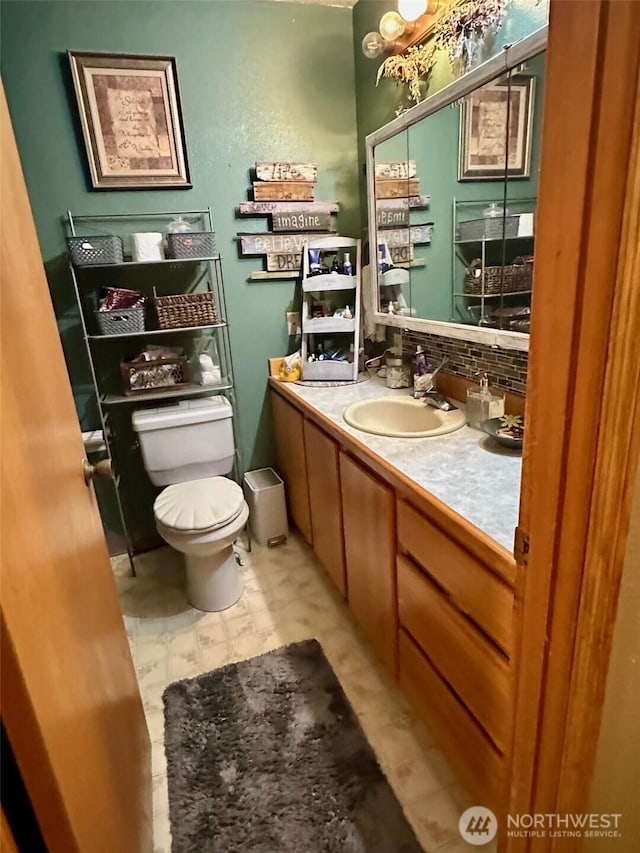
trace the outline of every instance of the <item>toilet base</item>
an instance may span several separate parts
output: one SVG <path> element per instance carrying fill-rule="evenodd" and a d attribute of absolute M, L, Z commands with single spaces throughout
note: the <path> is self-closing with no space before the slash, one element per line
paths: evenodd
<path fill-rule="evenodd" d="M 224 610 L 232 606 L 241 597 L 243 585 L 232 545 L 228 545 L 220 551 L 212 555 L 204 556 L 185 555 L 187 594 L 188 601 L 195 609 L 211 612 Z"/>

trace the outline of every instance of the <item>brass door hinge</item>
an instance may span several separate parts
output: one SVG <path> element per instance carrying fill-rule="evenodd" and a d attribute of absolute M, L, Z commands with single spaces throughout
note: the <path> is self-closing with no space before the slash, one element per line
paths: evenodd
<path fill-rule="evenodd" d="M 527 566 L 529 549 L 530 545 L 529 534 L 520 527 L 519 526 L 515 529 L 514 552 L 514 556 L 517 563 L 524 566 Z"/>

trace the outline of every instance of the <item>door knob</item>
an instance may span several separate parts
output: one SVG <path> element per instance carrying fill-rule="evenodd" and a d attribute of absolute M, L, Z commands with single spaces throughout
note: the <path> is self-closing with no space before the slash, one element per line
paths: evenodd
<path fill-rule="evenodd" d="M 111 461 L 110 459 L 104 459 L 93 465 L 85 458 L 82 463 L 84 479 L 87 486 L 93 478 L 108 479 L 113 479 L 113 473 Z"/>

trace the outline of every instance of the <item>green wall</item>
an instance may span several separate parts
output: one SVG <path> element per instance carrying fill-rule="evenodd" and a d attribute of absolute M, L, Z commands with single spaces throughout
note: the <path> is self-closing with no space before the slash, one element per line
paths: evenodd
<path fill-rule="evenodd" d="M 158 0 L 43 2 L 4 0 L 1 5 L 2 76 L 82 425 L 85 429 L 96 426 L 88 370 L 66 264 L 62 217 L 68 209 L 83 214 L 212 208 L 219 249 L 222 253 L 245 469 L 275 464 L 266 396 L 267 357 L 285 353 L 288 342 L 284 315 L 294 292 L 294 281 L 248 283 L 249 272 L 262 268 L 262 258 L 239 258 L 235 236 L 238 231 L 267 231 L 267 217 L 237 219 L 234 209 L 249 197 L 250 169 L 258 160 L 316 161 L 320 170 L 315 198 L 340 201 L 341 211 L 336 222 L 339 232 L 357 236 L 360 232 L 357 161 L 354 66 L 350 9 L 234 0 L 165 2 Z M 95 192 L 90 189 L 66 50 L 175 55 L 193 190 Z M 131 503 L 147 506 L 146 495 L 132 496 Z"/>
<path fill-rule="evenodd" d="M 266 217 L 239 220 L 234 213 L 239 202 L 248 198 L 249 170 L 257 159 L 316 161 L 320 167 L 316 198 L 341 200 L 338 228 L 347 235 L 359 232 L 351 10 L 235 0 L 164 2 L 159 0 L 40 2 L 6 0 L 2 4 L 2 74 L 45 264 L 53 278 L 60 273 L 59 259 L 65 248 L 60 217 L 69 209 L 81 213 L 189 209 L 211 206 L 224 268 L 246 466 L 273 463 L 270 443 L 262 440 L 261 427 L 267 356 L 283 353 L 287 343 L 284 314 L 293 292 L 293 282 L 249 284 L 247 274 L 263 265 L 259 258 L 239 259 L 235 232 L 269 230 Z M 66 49 L 168 54 L 176 57 L 193 190 L 94 192 L 88 188 L 84 151 L 68 67 Z M 54 297 L 75 382 L 87 381 L 77 341 L 79 331 L 68 288 L 54 288 Z"/>
<path fill-rule="evenodd" d="M 366 236 L 366 189 L 363 172 L 365 135 L 390 120 L 402 97 L 391 80 L 374 87 L 379 62 L 363 58 L 360 41 L 389 7 L 389 0 L 360 0 L 353 9 L 243 0 L 129 0 L 122 2 L 103 0 L 4 0 L 0 5 L 1 60 L 2 76 L 83 429 L 97 425 L 88 369 L 65 258 L 63 216 L 68 209 L 85 215 L 212 207 L 218 244 L 223 260 L 245 469 L 275 463 L 265 390 L 266 359 L 288 349 L 284 314 L 294 294 L 294 282 L 248 283 L 249 272 L 262 268 L 261 258 L 240 258 L 234 237 L 238 231 L 267 231 L 266 218 L 238 219 L 234 213 L 239 202 L 249 198 L 250 170 L 256 160 L 297 160 L 318 162 L 319 176 L 316 198 L 341 201 L 337 230 L 351 236 Z M 175 55 L 176 59 L 193 190 L 95 192 L 91 190 L 66 51 L 70 49 Z M 547 3 L 537 8 L 511 0 L 502 30 L 486 50 L 494 51 L 544 24 Z M 143 531 L 152 528 L 145 480 L 134 452 L 130 462 L 139 486 L 128 498 Z M 441 61 L 432 80 L 434 89 L 450 81 L 449 64 Z"/>

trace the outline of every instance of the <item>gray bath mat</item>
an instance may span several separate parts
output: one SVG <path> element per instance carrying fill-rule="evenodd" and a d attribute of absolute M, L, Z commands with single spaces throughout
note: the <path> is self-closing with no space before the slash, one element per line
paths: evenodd
<path fill-rule="evenodd" d="M 379 766 L 363 732 L 319 644 L 313 639 L 167 686 L 164 694 L 169 806 L 173 853 L 398 853 L 420 853 L 421 848 Z"/>

